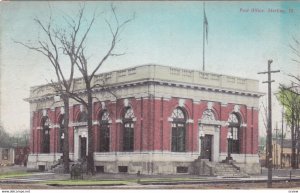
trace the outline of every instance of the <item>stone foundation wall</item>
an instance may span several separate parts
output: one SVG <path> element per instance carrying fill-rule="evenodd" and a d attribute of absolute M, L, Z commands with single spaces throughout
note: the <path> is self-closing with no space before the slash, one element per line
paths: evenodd
<path fill-rule="evenodd" d="M 107 153 L 95 153 L 94 156 L 96 170 L 107 173 L 120 173 L 125 172 L 131 174 L 135 174 L 139 172 L 142 174 L 150 175 L 155 174 L 175 174 L 184 173 L 188 174 L 209 175 L 212 171 L 208 171 L 209 167 L 205 167 L 204 168 L 205 164 L 199 162 L 199 166 L 195 166 L 195 161 L 199 155 L 194 153 L 185 153 L 163 152 L 111 152 Z M 28 160 L 27 169 L 39 169 L 40 166 L 44 167 L 46 170 L 50 169 L 53 164 L 58 161 L 62 154 L 29 154 Z M 260 167 L 259 163 L 252 162 L 250 158 L 248 162 L 235 162 L 236 166 L 240 168 L 244 172 L 250 174 L 255 174 L 260 172 Z M 69 159 L 74 160 L 74 155 L 72 152 Z M 194 170 L 200 169 L 200 165 L 201 165 L 201 172 Z M 241 158 L 246 156 L 240 155 Z M 208 164 L 210 163 L 207 159 Z"/>
<path fill-rule="evenodd" d="M 234 166 L 235 164 L 235 166 L 240 168 L 240 172 L 241 171 L 248 174 L 260 174 L 261 172 L 261 167 L 259 163 L 233 163 Z"/>
<path fill-rule="evenodd" d="M 55 154 L 29 154 L 28 158 L 27 167 L 29 169 L 35 170 L 39 169 L 40 166 L 45 167 L 43 168 L 47 171 L 53 164 L 59 160 L 62 155 L 61 153 L 57 153 Z"/>
<path fill-rule="evenodd" d="M 104 167 L 104 172 L 107 173 L 122 173 L 120 166 L 121 167 L 122 166 L 127 168 L 127 172 L 125 173 L 133 174 L 137 174 L 139 171 L 141 175 L 142 174 L 150 175 L 155 174 L 169 174 L 184 173 L 189 174 L 193 172 L 192 162 L 161 162 L 157 161 L 149 162 L 125 162 L 127 161 L 121 162 L 104 162 L 98 161 L 96 162 L 95 163 L 95 167 Z"/>

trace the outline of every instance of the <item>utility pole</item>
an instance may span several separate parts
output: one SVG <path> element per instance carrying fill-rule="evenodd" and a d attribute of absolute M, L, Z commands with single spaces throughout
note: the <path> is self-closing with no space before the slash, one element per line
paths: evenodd
<path fill-rule="evenodd" d="M 204 15 L 203 18 L 204 16 L 203 21 L 203 66 L 202 70 L 204 73 L 205 69 L 205 2 L 203 2 L 203 11 Z"/>
<path fill-rule="evenodd" d="M 208 43 L 208 22 L 205 11 L 205 0 L 203 3 L 203 67 L 202 69 L 204 73 L 205 69 L 205 38 L 207 43 Z"/>
<path fill-rule="evenodd" d="M 276 140 L 275 147 L 275 163 L 274 161 L 275 165 L 274 168 L 277 169 L 278 167 L 278 129 L 279 131 L 278 127 L 278 123 L 276 121 L 275 136 L 275 142 Z"/>
<path fill-rule="evenodd" d="M 284 113 L 284 109 L 282 109 L 282 123 L 281 127 L 282 125 L 281 130 L 281 150 L 280 163 L 282 169 L 283 167 L 282 159 L 283 153 L 283 123 Z"/>
<path fill-rule="evenodd" d="M 273 60 L 268 60 L 268 71 L 262 72 L 257 73 L 260 74 L 268 74 L 268 81 L 264 81 L 263 83 L 268 83 L 268 122 L 267 127 L 268 125 L 267 132 L 267 154 L 268 170 L 268 174 L 267 187 L 270 188 L 272 187 L 272 161 L 273 163 L 272 156 L 272 101 L 271 96 L 272 98 L 271 87 L 271 83 L 276 81 L 272 80 L 271 79 L 271 74 L 274 73 L 280 72 L 279 70 L 273 71 L 271 71 L 271 62 L 272 64 Z"/>

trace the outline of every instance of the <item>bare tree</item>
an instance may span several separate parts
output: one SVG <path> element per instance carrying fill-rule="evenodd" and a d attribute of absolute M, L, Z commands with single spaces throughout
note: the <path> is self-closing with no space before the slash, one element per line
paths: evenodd
<path fill-rule="evenodd" d="M 0 147 L 9 147 L 11 146 L 10 141 L 10 137 L 8 133 L 6 131 L 2 125 L 0 125 Z"/>
<path fill-rule="evenodd" d="M 112 53 L 116 46 L 120 41 L 119 37 L 126 24 L 133 20 L 134 16 L 131 18 L 124 21 L 120 22 L 117 16 L 115 6 L 111 5 L 111 10 L 116 27 L 113 27 L 112 23 L 105 19 L 106 24 L 110 31 L 112 36 L 110 46 L 104 56 L 97 63 L 95 68 L 91 69 L 86 56 L 85 49 L 87 37 L 96 19 L 96 11 L 88 22 L 84 17 L 85 13 L 85 4 L 79 8 L 78 14 L 75 18 L 65 15 L 63 18 L 68 27 L 60 28 L 54 25 L 51 15 L 48 23 L 44 24 L 41 20 L 36 18 L 35 20 L 46 36 L 45 40 L 38 39 L 37 45 L 15 41 L 16 42 L 30 49 L 40 53 L 47 57 L 55 71 L 57 78 L 57 82 L 51 81 L 50 85 L 59 93 L 64 102 L 65 111 L 64 120 L 65 135 L 64 146 L 64 164 L 65 172 L 69 172 L 69 144 L 68 140 L 69 106 L 69 98 L 73 99 L 85 106 L 87 110 L 88 138 L 88 158 L 87 171 L 94 174 L 94 160 L 93 156 L 94 150 L 93 142 L 92 115 L 93 96 L 92 92 L 95 87 L 102 87 L 108 92 L 108 88 L 103 85 L 98 84 L 94 85 L 92 83 L 93 78 L 98 70 L 109 57 L 124 55 L 126 53 Z M 72 89 L 74 74 L 74 69 L 75 65 L 81 74 L 85 84 L 85 96 L 79 94 Z M 60 59 L 63 57 L 68 57 L 70 62 L 69 66 L 70 72 L 67 77 L 62 70 L 62 66 L 67 64 L 62 64 Z"/>
<path fill-rule="evenodd" d="M 292 59 L 292 61 L 293 61 L 300 65 L 300 43 L 294 36 L 293 38 L 293 43 L 291 44 L 289 44 L 289 48 L 291 49 L 293 55 L 294 55 Z M 299 79 L 298 80 L 299 82 Z"/>
<path fill-rule="evenodd" d="M 82 25 L 83 16 L 84 12 L 84 7 L 81 7 L 78 12 L 77 16 L 74 18 L 65 16 L 63 18 L 68 25 L 63 27 L 58 27 L 53 21 L 51 15 L 48 22 L 43 22 L 38 18 L 33 19 L 40 28 L 41 28 L 45 38 L 42 40 L 38 38 L 37 43 L 33 45 L 29 43 L 25 43 L 17 41 L 15 42 L 24 46 L 29 49 L 37 52 L 45 56 L 49 61 L 55 71 L 56 75 L 57 81 L 51 81 L 49 86 L 53 87 L 63 100 L 64 106 L 65 111 L 63 116 L 64 122 L 64 131 L 63 154 L 64 172 L 67 173 L 69 172 L 69 131 L 68 133 L 69 125 L 69 102 L 70 94 L 71 92 L 73 97 L 72 88 L 74 73 L 74 67 L 77 62 L 79 54 L 83 48 L 83 43 L 86 39 L 88 33 L 89 33 L 91 25 L 87 28 L 84 28 Z M 69 64 L 66 64 L 62 59 L 65 58 L 69 58 Z M 70 71 L 68 74 L 62 68 L 67 66 Z M 91 24 L 94 22 L 92 20 Z"/>
<path fill-rule="evenodd" d="M 111 42 L 109 47 L 103 58 L 100 59 L 96 64 L 94 68 L 92 68 L 86 56 L 85 47 L 83 46 L 80 47 L 78 52 L 72 57 L 78 58 L 75 63 L 81 74 L 83 78 L 85 86 L 86 98 L 72 92 L 69 93 L 72 98 L 84 105 L 87 110 L 87 114 L 88 120 L 87 118 L 88 132 L 88 148 L 87 167 L 87 171 L 94 175 L 94 156 L 93 158 L 94 150 L 94 142 L 93 138 L 94 134 L 92 127 L 93 127 L 92 119 L 93 111 L 92 112 L 93 104 L 93 94 L 92 92 L 94 88 L 99 87 L 105 88 L 106 92 L 108 89 L 104 85 L 96 84 L 93 85 L 92 81 L 96 73 L 109 57 L 120 56 L 126 53 L 113 53 L 118 42 L 121 42 L 119 37 L 123 29 L 128 23 L 134 19 L 134 16 L 124 21 L 120 22 L 118 17 L 116 13 L 116 7 L 111 3 L 111 10 L 115 24 L 117 24 L 113 28 L 112 23 L 105 19 L 105 21 L 110 31 L 111 35 Z M 95 19 L 95 14 L 89 23 L 88 28 L 89 30 L 93 26 Z M 112 95 L 116 96 L 114 93 L 109 91 Z M 83 44 L 85 43 L 83 40 Z"/>

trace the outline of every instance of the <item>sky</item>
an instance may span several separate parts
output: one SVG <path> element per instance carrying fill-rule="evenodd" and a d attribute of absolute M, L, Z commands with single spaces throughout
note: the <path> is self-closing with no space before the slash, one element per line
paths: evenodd
<path fill-rule="evenodd" d="M 290 79 L 287 74 L 300 74 L 300 65 L 291 60 L 294 56 L 288 46 L 293 43 L 293 37 L 300 39 L 300 2 L 262 1 L 241 2 L 237 1 L 205 2 L 205 10 L 208 22 L 208 40 L 205 46 L 206 71 L 216 73 L 255 79 L 259 80 L 260 91 L 267 93 L 266 85 L 261 83 L 267 79 L 266 75 L 260 75 L 256 73 L 266 70 L 268 58 L 273 60 L 272 69 L 282 71 L 272 76 L 276 81 L 273 85 L 273 92 L 277 91 L 278 83 L 289 83 Z M 135 15 L 135 19 L 127 25 L 121 35 L 121 40 L 116 49 L 117 53 L 126 53 L 124 56 L 110 58 L 100 69 L 98 73 L 133 66 L 152 63 L 196 70 L 202 70 L 203 18 L 203 2 L 193 1 L 133 1 L 113 2 L 117 9 L 117 14 L 121 22 Z M 29 97 L 29 90 L 31 86 L 45 84 L 56 78 L 48 60 L 45 57 L 13 42 L 16 41 L 34 43 L 43 37 L 41 30 L 34 21 L 36 17 L 47 23 L 50 15 L 57 26 L 65 26 L 63 16 L 67 15 L 73 17 L 81 4 L 79 1 L 68 2 L 24 1 L 17 2 L 1 1 L 0 6 L 0 102 L 0 123 L 11 133 L 29 129 L 30 118 L 29 111 L 29 104 L 23 100 Z M 96 21 L 87 39 L 89 62 L 92 66 L 100 59 L 108 48 L 111 36 L 104 19 L 113 22 L 110 10 L 110 2 L 103 2 L 91 1 L 85 3 L 86 9 L 86 20 L 91 19 L 92 13 L 96 12 Z M 281 109 L 274 97 L 273 101 L 274 123 L 279 122 Z M 265 135 L 261 114 L 260 116 L 260 135 Z M 261 102 L 266 102 L 265 97 L 261 97 Z"/>

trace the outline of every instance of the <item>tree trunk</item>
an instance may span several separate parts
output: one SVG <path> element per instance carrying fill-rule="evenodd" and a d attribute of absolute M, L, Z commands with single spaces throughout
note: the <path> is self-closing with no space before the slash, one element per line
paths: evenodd
<path fill-rule="evenodd" d="M 296 125 L 297 141 L 297 154 L 296 161 L 297 159 L 296 166 L 297 170 L 299 167 L 299 161 L 300 147 L 300 143 L 299 139 L 300 141 L 300 138 L 299 134 L 300 136 L 299 125 L 299 115 L 300 114 L 296 113 L 296 122 L 295 126 Z M 298 109 L 297 110 L 298 112 Z"/>
<path fill-rule="evenodd" d="M 69 97 L 65 95 L 66 96 L 63 96 L 64 107 L 65 111 L 64 118 L 64 132 L 63 149 L 63 157 L 64 173 L 69 173 Z"/>
<path fill-rule="evenodd" d="M 296 126 L 295 129 L 295 134 L 296 138 L 295 136 L 296 142 L 295 141 L 296 145 L 295 160 L 295 168 L 298 168 L 299 159 L 298 161 L 299 153 L 299 142 L 298 144 L 299 138 L 299 132 Z"/>
<path fill-rule="evenodd" d="M 292 119 L 291 122 L 292 122 L 291 127 L 291 131 L 292 147 L 291 163 L 292 168 L 295 169 L 296 167 L 296 144 L 295 129 L 295 120 L 294 111 L 292 108 L 292 117 L 291 115 Z"/>
<path fill-rule="evenodd" d="M 94 142 L 93 138 L 94 136 L 92 120 L 93 120 L 93 109 L 92 96 L 92 92 L 90 84 L 86 84 L 87 88 L 87 92 L 88 102 L 87 106 L 88 116 L 88 121 L 87 119 L 88 125 L 88 153 L 87 166 L 87 170 L 88 174 L 90 172 L 93 176 L 94 174 L 94 156 L 93 158 L 94 150 L 94 146 L 93 142 Z"/>

